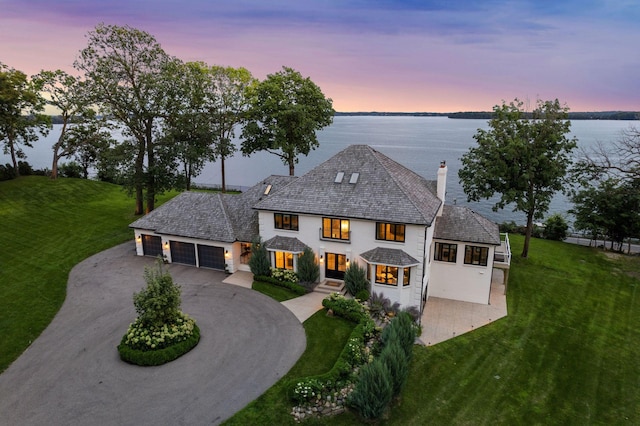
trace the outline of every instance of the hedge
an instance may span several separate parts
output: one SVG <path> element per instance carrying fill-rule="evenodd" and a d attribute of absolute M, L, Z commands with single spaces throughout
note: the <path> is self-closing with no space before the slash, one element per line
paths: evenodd
<path fill-rule="evenodd" d="M 323 299 L 322 304 L 324 308 L 331 309 L 334 313 L 334 314 L 342 317 L 354 322 L 358 323 L 370 317 L 369 316 L 362 305 L 354 299 L 348 299 L 343 296 L 333 294 L 327 298 Z"/>
<path fill-rule="evenodd" d="M 263 282 L 267 283 L 286 288 L 290 290 L 296 294 L 301 295 L 307 294 L 307 290 L 302 286 L 296 283 L 290 282 L 284 282 L 269 276 L 257 275 L 253 277 L 255 281 Z"/>
<path fill-rule="evenodd" d="M 117 348 L 122 360 L 129 363 L 142 366 L 154 366 L 161 365 L 176 359 L 188 352 L 196 346 L 200 339 L 200 331 L 197 325 L 194 325 L 193 333 L 188 339 L 177 343 L 171 346 L 157 350 L 145 351 L 133 349 L 125 344 L 126 334 L 122 339 L 121 343 Z"/>

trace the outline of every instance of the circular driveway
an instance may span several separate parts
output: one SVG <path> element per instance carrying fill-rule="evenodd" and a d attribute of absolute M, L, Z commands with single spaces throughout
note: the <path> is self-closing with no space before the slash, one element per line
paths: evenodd
<path fill-rule="evenodd" d="M 255 291 L 221 282 L 227 275 L 220 272 L 172 264 L 168 270 L 182 289 L 182 310 L 195 319 L 201 330 L 201 340 L 193 350 L 175 361 L 156 367 L 140 367 L 121 362 L 116 347 L 136 315 L 132 300 L 133 294 L 144 287 L 143 270 L 154 265 L 154 259 L 137 257 L 132 241 L 90 257 L 75 267 L 70 273 L 65 303 L 43 334 L 0 376 L 0 423 L 4 425 L 76 425 L 217 424 L 231 416 L 270 387 L 292 367 L 306 347 L 305 331 L 294 315 L 281 304 Z"/>

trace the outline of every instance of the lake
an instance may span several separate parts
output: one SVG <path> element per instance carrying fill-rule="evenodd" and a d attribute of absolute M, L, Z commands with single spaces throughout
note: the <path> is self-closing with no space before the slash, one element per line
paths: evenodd
<path fill-rule="evenodd" d="M 320 147 L 305 157 L 301 157 L 296 167 L 296 175 L 301 175 L 332 156 L 350 144 L 367 144 L 429 180 L 435 180 L 440 161 L 445 160 L 448 166 L 448 175 L 446 200 L 448 204 L 468 205 L 472 209 L 498 223 L 513 220 L 518 223 L 524 223 L 526 219 L 523 213 L 514 213 L 508 208 L 494 213 L 491 209 L 493 202 L 467 203 L 457 175 L 461 165 L 460 157 L 475 143 L 473 136 L 479 128 L 487 129 L 487 120 L 451 119 L 443 117 L 336 116 L 333 124 L 318 133 Z M 288 167 L 275 155 L 262 152 L 246 158 L 239 153 L 226 160 L 226 181 L 228 185 L 247 187 L 272 174 L 288 174 Z M 606 144 L 618 140 L 622 131 L 637 122 L 613 120 L 574 120 L 571 127 L 571 136 L 577 137 L 579 148 L 588 148 L 599 142 Z M 27 160 L 34 168 L 51 168 L 51 147 L 59 135 L 60 125 L 55 125 L 51 133 L 34 144 L 34 149 L 26 148 Z M 209 163 L 194 181 L 198 184 L 217 185 L 221 183 L 220 163 Z M 566 213 L 571 206 L 563 195 L 559 194 L 553 200 L 549 213 Z M 2 164 L 11 162 L 9 156 L 2 154 L 0 160 Z"/>

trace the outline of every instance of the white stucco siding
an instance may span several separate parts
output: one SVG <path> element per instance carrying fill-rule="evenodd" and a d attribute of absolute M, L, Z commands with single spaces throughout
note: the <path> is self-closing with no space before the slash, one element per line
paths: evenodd
<path fill-rule="evenodd" d="M 437 242 L 457 244 L 457 254 L 455 263 L 433 260 L 435 241 L 431 246 L 431 273 L 429 284 L 428 296 L 485 304 L 488 304 L 489 300 L 494 251 L 494 246 L 479 244 L 468 244 L 488 248 L 487 266 L 480 266 L 464 264 L 465 247 L 467 243 L 443 240 L 438 240 Z"/>

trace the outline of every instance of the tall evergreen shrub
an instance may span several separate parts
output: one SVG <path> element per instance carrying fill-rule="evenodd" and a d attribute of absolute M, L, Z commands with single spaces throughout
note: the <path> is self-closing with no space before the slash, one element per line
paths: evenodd
<path fill-rule="evenodd" d="M 262 238 L 257 237 L 252 243 L 252 253 L 251 257 L 249 261 L 249 266 L 252 273 L 256 276 L 260 275 L 263 276 L 269 276 L 271 272 L 270 267 L 269 255 L 261 239 Z"/>
<path fill-rule="evenodd" d="M 356 262 L 352 262 L 346 270 L 345 272 L 344 281 L 347 290 L 352 296 L 356 296 L 357 293 L 363 290 L 369 291 L 369 283 L 366 277 L 366 269 L 360 266 Z"/>
<path fill-rule="evenodd" d="M 398 396 L 405 384 L 408 377 L 409 369 L 409 363 L 404 350 L 397 341 L 393 341 L 383 349 L 379 356 L 380 361 L 385 364 L 389 371 L 393 390 L 393 396 Z"/>
<path fill-rule="evenodd" d="M 385 364 L 376 358 L 373 362 L 362 367 L 359 373 L 357 382 L 354 389 L 349 398 L 349 405 L 356 409 L 364 419 L 376 419 L 382 416 L 393 397 L 393 388 L 389 370 Z"/>
<path fill-rule="evenodd" d="M 315 255 L 311 248 L 307 246 L 298 260 L 298 278 L 301 285 L 309 289 L 319 280 L 320 274 L 319 266 L 316 261 Z"/>

